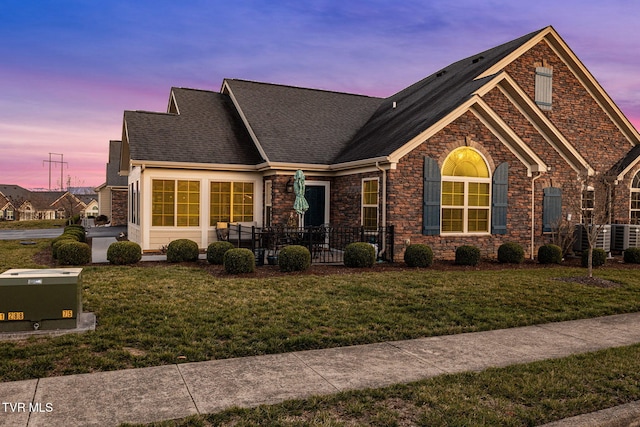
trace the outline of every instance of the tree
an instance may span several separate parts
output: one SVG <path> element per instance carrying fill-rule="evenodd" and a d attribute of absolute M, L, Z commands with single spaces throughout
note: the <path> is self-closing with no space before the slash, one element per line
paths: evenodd
<path fill-rule="evenodd" d="M 592 176 L 582 175 L 579 180 L 582 186 L 581 193 L 581 221 L 582 231 L 586 236 L 588 244 L 588 260 L 587 264 L 588 272 L 588 277 L 593 278 L 593 249 L 595 248 L 599 238 L 605 230 L 606 225 L 611 223 L 610 213 L 611 187 L 611 181 L 610 177 L 600 174 L 596 174 Z"/>

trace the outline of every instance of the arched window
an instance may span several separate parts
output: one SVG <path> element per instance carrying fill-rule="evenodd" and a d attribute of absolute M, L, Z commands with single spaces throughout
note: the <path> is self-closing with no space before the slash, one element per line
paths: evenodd
<path fill-rule="evenodd" d="M 631 224 L 640 224 L 640 171 L 635 176 L 632 182 L 631 189 L 631 203 L 630 220 Z"/>
<path fill-rule="evenodd" d="M 451 152 L 444 162 L 442 169 L 442 193 L 441 197 L 442 219 L 441 229 L 443 233 L 489 233 L 491 198 L 490 192 L 491 182 L 489 169 L 483 157 L 475 149 L 468 147 L 460 147 Z"/>

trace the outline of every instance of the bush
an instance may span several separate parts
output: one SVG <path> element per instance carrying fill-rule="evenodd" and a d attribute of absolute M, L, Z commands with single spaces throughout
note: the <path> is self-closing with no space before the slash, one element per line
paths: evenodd
<path fill-rule="evenodd" d="M 217 241 L 210 244 L 207 249 L 207 260 L 210 264 L 221 265 L 224 263 L 224 255 L 229 249 L 234 249 L 234 245 L 227 241 Z"/>
<path fill-rule="evenodd" d="M 108 247 L 107 254 L 107 258 L 110 263 L 118 265 L 129 264 L 134 264 L 140 261 L 142 256 L 142 252 L 141 248 L 137 243 L 128 241 L 119 241 L 114 243 L 113 243 Z"/>
<path fill-rule="evenodd" d="M 178 239 L 170 242 L 167 248 L 167 262 L 193 262 L 198 260 L 199 254 L 199 249 L 197 243 L 188 239 Z"/>
<path fill-rule="evenodd" d="M 85 228 L 79 225 L 72 225 L 70 226 L 66 226 L 64 230 L 63 234 L 75 235 L 81 243 L 82 242 L 86 242 L 86 233 Z"/>
<path fill-rule="evenodd" d="M 410 267 L 419 267 L 423 268 L 430 267 L 433 263 L 433 252 L 431 248 L 427 245 L 423 244 L 412 244 L 407 247 L 404 254 L 404 260 L 406 264 Z"/>
<path fill-rule="evenodd" d="M 62 243 L 57 250 L 57 255 L 58 263 L 62 265 L 83 265 L 91 262 L 91 250 L 88 244 L 76 241 L 71 241 Z"/>
<path fill-rule="evenodd" d="M 524 260 L 524 250 L 522 246 L 517 243 L 512 242 L 502 243 L 498 249 L 498 261 L 502 263 L 521 264 Z"/>
<path fill-rule="evenodd" d="M 299 271 L 303 271 L 309 268 L 311 263 L 311 255 L 309 251 L 306 247 L 297 245 L 292 245 L 284 248 L 279 252 L 278 259 L 279 269 L 284 272 Z"/>
<path fill-rule="evenodd" d="M 592 267 L 598 267 L 604 265 L 606 262 L 607 253 L 602 249 L 598 248 L 594 248 L 593 250 Z M 584 250 L 582 253 L 581 263 L 582 261 L 582 267 L 588 267 L 588 250 Z"/>
<path fill-rule="evenodd" d="M 80 222 L 80 218 L 81 219 L 79 214 L 75 214 L 77 215 L 74 215 L 66 222 L 68 226 L 69 225 L 77 224 Z"/>
<path fill-rule="evenodd" d="M 562 261 L 562 256 L 563 256 L 561 247 L 553 244 L 545 244 L 538 249 L 538 262 L 541 264 L 553 264 L 551 263 L 560 264 Z"/>
<path fill-rule="evenodd" d="M 363 242 L 355 242 L 346 246 L 344 253 L 344 264 L 348 267 L 361 268 L 372 267 L 375 263 L 375 249 L 371 244 Z"/>
<path fill-rule="evenodd" d="M 225 252 L 224 257 L 224 267 L 226 272 L 230 274 L 234 274 L 251 273 L 255 271 L 255 256 L 251 250 L 244 248 L 234 248 Z"/>
<path fill-rule="evenodd" d="M 464 245 L 456 248 L 455 259 L 455 264 L 460 265 L 467 265 L 474 266 L 478 264 L 480 260 L 480 249 L 474 246 L 470 245 Z"/>
<path fill-rule="evenodd" d="M 633 248 L 629 248 L 625 250 L 623 254 L 623 258 L 625 263 L 629 263 L 640 264 L 640 248 L 634 247 Z"/>

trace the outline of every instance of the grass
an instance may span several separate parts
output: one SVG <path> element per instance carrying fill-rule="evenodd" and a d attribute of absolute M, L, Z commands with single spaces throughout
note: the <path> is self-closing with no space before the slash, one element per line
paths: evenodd
<path fill-rule="evenodd" d="M 216 278 L 201 268 L 178 265 L 152 267 L 86 267 L 83 271 L 83 309 L 96 313 L 98 330 L 86 334 L 0 343 L 0 381 L 8 381 L 59 375 L 313 349 L 494 329 L 636 311 L 640 310 L 638 269 L 598 270 L 600 276 L 622 283 L 618 288 L 605 289 L 555 280 L 556 276 L 580 276 L 584 270 L 566 268 L 532 269 L 451 272 L 422 270 L 323 276 L 292 275 L 268 278 Z M 33 267 L 26 251 L 14 256 L 16 242 L 4 242 L 0 247 L 16 263 L 25 262 Z M 28 247 L 19 249 L 36 252 L 47 244 L 41 240 L 36 248 Z"/>
<path fill-rule="evenodd" d="M 0 229 L 38 229 L 59 228 L 64 226 L 67 220 L 63 219 L 56 220 L 43 220 L 21 221 L 0 221 Z"/>
<path fill-rule="evenodd" d="M 634 401 L 640 399 L 640 345 L 635 345 L 557 359 L 482 371 L 440 376 L 418 382 L 377 389 L 344 392 L 334 395 L 298 400 L 246 409 L 235 408 L 214 414 L 194 416 L 180 420 L 149 424 L 156 427 L 237 426 L 350 426 L 354 425 L 381 426 L 413 425 L 424 426 L 533 426 Z"/>

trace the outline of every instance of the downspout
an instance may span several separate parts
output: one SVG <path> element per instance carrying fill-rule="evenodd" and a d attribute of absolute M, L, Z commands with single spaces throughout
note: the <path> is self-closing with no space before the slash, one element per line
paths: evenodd
<path fill-rule="evenodd" d="M 385 236 L 382 240 L 382 247 L 379 253 L 379 256 L 383 255 L 386 250 L 386 209 L 387 205 L 386 188 L 387 184 L 386 175 L 386 170 L 380 167 L 378 161 L 376 161 L 375 167 L 382 172 L 382 204 L 381 223 L 384 230 Z"/>
<path fill-rule="evenodd" d="M 535 240 L 535 181 L 541 177 L 542 173 L 538 171 L 538 175 L 532 178 L 531 185 L 531 239 L 530 256 L 531 260 L 534 260 Z"/>

